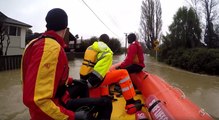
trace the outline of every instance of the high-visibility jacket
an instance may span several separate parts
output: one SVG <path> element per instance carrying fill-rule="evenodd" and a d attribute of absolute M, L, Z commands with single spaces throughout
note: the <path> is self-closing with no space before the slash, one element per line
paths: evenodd
<path fill-rule="evenodd" d="M 90 46 L 86 49 L 83 62 L 80 71 L 80 75 L 82 78 L 83 79 L 88 79 L 90 73 L 94 74 L 97 77 L 102 81 L 106 74 L 112 64 L 113 52 L 111 50 L 104 42 L 98 41 L 99 42 L 95 42 Z M 90 85 L 93 86 L 97 86 L 95 85 Z"/>
<path fill-rule="evenodd" d="M 91 97 L 109 95 L 108 85 L 112 84 L 113 83 L 119 83 L 121 87 L 123 96 L 124 96 L 125 100 L 127 100 L 132 98 L 136 95 L 135 94 L 134 88 L 128 73 L 127 70 L 117 70 L 109 71 L 109 69 L 111 66 L 112 65 L 113 53 L 109 47 L 104 43 L 100 41 L 96 42 L 94 42 L 90 47 L 89 46 L 85 52 L 84 59 L 84 60 L 81 67 L 80 72 L 81 77 L 87 79 L 88 79 L 88 86 L 90 86 L 97 87 L 96 85 L 90 85 L 91 81 L 99 80 L 94 77 L 91 78 L 91 73 L 93 74 L 101 80 L 99 83 L 97 82 L 98 85 L 98 88 L 92 88 L 90 89 Z M 91 91 L 97 91 L 95 90 L 99 90 L 100 93 L 94 92 Z M 94 93 L 95 95 L 91 94 Z"/>
<path fill-rule="evenodd" d="M 126 58 L 125 59 L 122 63 L 121 62 L 120 68 L 124 68 L 132 64 L 138 64 L 140 66 L 145 67 L 144 60 L 144 56 L 143 56 L 144 54 L 142 48 L 142 47 L 138 41 L 137 40 L 135 41 L 129 45 Z"/>
<path fill-rule="evenodd" d="M 69 69 L 68 62 L 65 52 L 63 48 L 65 44 L 63 39 L 53 31 L 46 31 L 40 39 L 36 39 L 31 42 L 27 45 L 23 54 L 22 61 L 22 70 L 23 92 L 23 103 L 29 108 L 29 112 L 32 120 L 49 120 L 56 119 L 61 120 L 68 119 L 74 120 L 74 112 L 66 109 L 61 105 L 59 97 L 60 97 L 61 91 L 64 91 L 64 86 L 67 81 Z"/>

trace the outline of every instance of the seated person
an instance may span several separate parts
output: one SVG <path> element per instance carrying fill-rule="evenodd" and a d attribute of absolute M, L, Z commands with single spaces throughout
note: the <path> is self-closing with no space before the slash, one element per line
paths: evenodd
<path fill-rule="evenodd" d="M 137 73 L 141 71 L 143 71 L 141 70 L 145 67 L 144 60 L 144 55 L 141 44 L 137 41 L 136 35 L 134 33 L 130 33 L 128 36 L 128 43 L 130 44 L 127 51 L 127 55 L 125 59 L 121 64 L 121 65 L 116 68 L 117 69 L 126 69 L 130 75 L 131 72 L 132 73 Z"/>

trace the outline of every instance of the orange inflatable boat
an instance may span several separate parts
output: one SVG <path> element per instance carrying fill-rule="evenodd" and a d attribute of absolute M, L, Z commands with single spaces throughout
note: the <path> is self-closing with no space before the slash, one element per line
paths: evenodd
<path fill-rule="evenodd" d="M 151 119 L 154 120 L 212 120 L 213 118 L 207 113 L 202 109 L 195 104 L 190 101 L 181 90 L 177 88 L 172 86 L 157 76 L 143 71 L 139 73 L 130 74 L 130 76 L 134 84 L 137 88 L 137 89 L 141 91 L 144 102 L 150 114 Z M 114 69 L 118 64 L 116 64 L 110 69 Z"/>

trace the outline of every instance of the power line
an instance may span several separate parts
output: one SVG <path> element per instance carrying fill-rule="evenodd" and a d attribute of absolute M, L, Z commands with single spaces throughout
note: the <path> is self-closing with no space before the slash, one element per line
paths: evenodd
<path fill-rule="evenodd" d="M 119 36 L 112 31 L 99 17 L 98 16 L 88 5 L 84 0 L 81 1 L 88 7 L 91 12 L 92 10 L 92 12 L 103 25 L 110 31 L 119 38 Z"/>

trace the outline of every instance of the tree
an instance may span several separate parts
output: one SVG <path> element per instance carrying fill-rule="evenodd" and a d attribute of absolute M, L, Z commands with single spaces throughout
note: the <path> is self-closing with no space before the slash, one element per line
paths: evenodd
<path fill-rule="evenodd" d="M 218 36 L 219 36 L 219 24 L 217 24 L 215 28 L 215 31 Z"/>
<path fill-rule="evenodd" d="M 8 47 L 10 43 L 10 39 L 8 33 L 7 32 L 7 28 L 4 24 L 4 22 L 0 21 L 0 56 L 4 55 L 2 54 L 7 55 L 7 53 Z M 5 39 L 7 43 L 5 52 L 4 54 L 3 47 L 3 42 Z"/>
<path fill-rule="evenodd" d="M 87 48 L 88 47 L 94 43 L 94 42 L 98 40 L 99 39 L 95 36 L 91 37 L 90 39 L 82 40 L 82 41 L 79 48 L 75 50 L 78 52 L 85 52 L 85 51 Z M 106 43 L 113 52 L 116 53 L 116 54 L 121 52 L 121 44 L 119 40 L 115 38 L 110 38 L 110 41 L 107 43 Z"/>
<path fill-rule="evenodd" d="M 115 38 L 111 38 L 108 44 L 108 45 L 114 53 L 120 53 L 121 51 L 121 44 L 119 40 Z"/>
<path fill-rule="evenodd" d="M 214 48 L 219 47 L 219 45 L 215 43 L 219 43 L 218 37 L 216 33 L 215 32 L 214 27 L 214 23 L 218 18 L 218 14 L 217 10 L 218 10 L 217 6 L 219 3 L 219 1 L 217 0 L 201 0 L 203 8 L 204 8 L 204 12 L 206 24 L 204 38 L 205 43 L 206 43 L 209 48 Z"/>
<path fill-rule="evenodd" d="M 161 7 L 160 0 L 144 0 L 143 2 L 142 0 L 141 12 L 140 31 L 141 35 L 144 40 L 146 44 L 149 49 L 153 49 L 154 47 L 154 41 L 160 38 L 162 25 L 162 21 L 161 16 L 162 18 L 162 12 Z"/>
<path fill-rule="evenodd" d="M 199 0 L 186 0 L 189 5 L 189 7 L 187 7 L 193 9 L 196 15 L 196 17 L 200 18 L 198 19 L 201 20 L 202 19 L 202 15 L 201 10 L 202 9 L 200 5 L 201 1 Z M 201 27 L 202 25 L 202 23 L 200 22 Z"/>
<path fill-rule="evenodd" d="M 26 36 L 29 36 L 33 34 L 32 30 L 28 28 L 26 32 Z"/>
<path fill-rule="evenodd" d="M 200 38 L 201 40 L 201 31 L 199 19 L 196 15 L 194 10 L 191 7 L 189 10 L 185 7 L 181 7 L 183 8 L 179 8 L 179 9 L 174 17 L 173 23 L 169 26 L 169 28 L 170 34 L 166 34 L 168 35 L 164 37 L 165 39 L 164 44 L 167 43 L 169 44 L 165 46 L 169 46 L 168 48 L 176 49 L 179 48 L 192 48 L 197 47 L 201 45 Z"/>
<path fill-rule="evenodd" d="M 197 14 L 199 10 L 198 11 L 199 7 L 198 6 L 200 2 L 200 0 L 186 0 L 189 5 L 189 7 L 193 8 L 196 13 Z"/>

